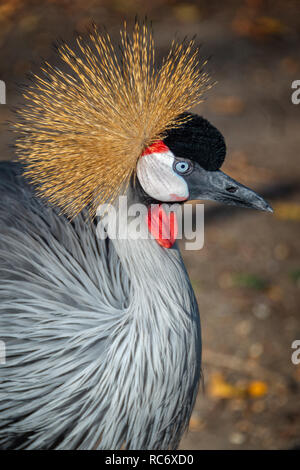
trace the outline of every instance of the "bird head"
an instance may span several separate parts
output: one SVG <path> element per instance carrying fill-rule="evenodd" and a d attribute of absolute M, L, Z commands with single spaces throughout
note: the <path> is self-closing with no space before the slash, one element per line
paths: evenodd
<path fill-rule="evenodd" d="M 190 199 L 210 199 L 230 204 L 266 210 L 270 210 L 268 204 L 254 192 L 225 175 L 220 169 L 225 157 L 226 147 L 221 133 L 205 119 L 187 112 L 194 106 L 202 102 L 204 93 L 211 87 L 211 80 L 205 69 L 206 61 L 199 63 L 199 52 L 193 41 L 177 44 L 173 42 L 169 53 L 160 66 L 155 63 L 155 50 L 152 34 L 146 24 L 141 25 L 137 22 L 130 37 L 125 27 L 121 34 L 120 50 L 114 47 L 107 33 L 101 35 L 96 27 L 85 37 L 77 36 L 77 50 L 71 49 L 65 42 L 56 47 L 62 66 L 45 63 L 41 75 L 34 75 L 32 82 L 24 92 L 25 103 L 17 112 L 17 121 L 14 128 L 18 135 L 16 142 L 17 153 L 24 166 L 24 174 L 35 187 L 39 195 L 60 208 L 68 217 L 74 218 L 86 207 L 94 217 L 100 204 L 113 202 L 119 194 L 124 194 L 130 182 L 134 180 L 148 198 L 160 202 L 178 202 Z"/>
<path fill-rule="evenodd" d="M 153 144 L 146 149 L 137 164 L 137 177 L 144 192 L 154 200 L 168 203 L 192 200 L 212 200 L 231 205 L 256 209 L 264 211 L 273 211 L 268 203 L 258 194 L 230 177 L 220 170 L 226 155 L 226 146 L 222 134 L 211 124 L 205 119 L 195 114 L 185 113 L 186 122 L 179 127 L 170 130 L 164 139 Z"/>

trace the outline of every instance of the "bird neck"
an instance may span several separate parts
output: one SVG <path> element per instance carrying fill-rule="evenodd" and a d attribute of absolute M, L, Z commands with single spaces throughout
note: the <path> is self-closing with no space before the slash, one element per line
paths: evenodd
<path fill-rule="evenodd" d="M 148 233 L 147 218 L 147 209 L 146 207 L 143 216 L 139 216 L 139 233 L 136 229 L 136 219 L 128 214 L 119 218 L 119 211 L 122 210 L 122 205 L 118 202 L 115 206 L 114 216 L 117 218 L 117 221 L 109 215 L 107 219 L 107 223 L 109 228 L 114 225 L 121 230 L 116 230 L 118 236 L 111 239 L 118 257 L 128 277 L 131 286 L 132 298 L 137 298 L 152 304 L 154 300 L 160 299 L 162 303 L 167 303 L 176 306 L 176 310 L 181 309 L 185 311 L 197 310 L 196 303 L 192 287 L 177 244 L 176 242 L 171 248 L 165 248 L 159 245 L 155 239 Z M 137 203 L 133 192 L 129 189 L 127 195 L 127 202 L 128 208 Z M 147 238 L 144 234 L 148 234 Z"/>
<path fill-rule="evenodd" d="M 182 283 L 189 283 L 188 277 L 184 265 L 180 252 L 176 243 L 171 249 L 162 248 L 154 239 L 140 240 L 125 239 L 127 240 L 114 240 L 113 243 L 122 264 L 132 283 L 135 288 L 140 290 L 149 291 L 153 288 L 158 289 L 169 284 L 173 291 L 176 287 L 183 289 Z"/>

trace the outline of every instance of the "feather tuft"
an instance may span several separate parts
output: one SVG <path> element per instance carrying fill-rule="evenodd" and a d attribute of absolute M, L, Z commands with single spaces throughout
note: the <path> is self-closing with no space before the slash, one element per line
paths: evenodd
<path fill-rule="evenodd" d="M 126 23 L 121 33 L 120 55 L 106 32 L 101 35 L 95 26 L 87 38 L 77 37 L 76 51 L 64 42 L 57 45 L 57 51 L 64 67 L 58 68 L 47 63 L 42 67 L 40 76 L 34 74 L 34 81 L 23 94 L 27 104 L 17 111 L 17 121 L 13 128 L 18 134 L 16 145 L 19 158 L 25 165 L 24 173 L 36 187 L 38 194 L 59 207 L 63 213 L 73 218 L 88 206 L 93 217 L 98 205 L 107 202 L 112 202 L 116 196 L 125 190 L 136 168 L 137 161 L 147 147 L 156 141 L 163 139 L 167 131 L 184 123 L 181 114 L 201 102 L 205 91 L 211 87 L 209 76 L 198 64 L 198 51 L 193 41 L 180 43 L 173 42 L 169 53 L 159 68 L 155 68 L 155 53 L 153 37 L 146 24 L 136 23 L 131 35 L 127 32 Z"/>

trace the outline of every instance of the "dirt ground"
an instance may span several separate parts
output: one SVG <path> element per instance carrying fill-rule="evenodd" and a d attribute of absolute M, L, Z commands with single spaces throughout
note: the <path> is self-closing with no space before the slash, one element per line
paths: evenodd
<path fill-rule="evenodd" d="M 156 43 L 160 54 L 165 53 L 174 35 L 180 38 L 196 34 L 204 56 L 211 56 L 209 68 L 218 84 L 208 93 L 207 102 L 195 109 L 220 129 L 226 139 L 228 151 L 223 170 L 259 192 L 273 205 L 275 212 L 271 214 L 225 207 L 209 203 L 205 204 L 205 247 L 197 252 L 185 251 L 183 255 L 198 299 L 202 324 L 204 389 L 200 390 L 188 432 L 181 443 L 181 449 L 288 449 L 300 447 L 300 366 L 292 363 L 292 342 L 300 338 L 299 293 L 300 283 L 299 231 L 300 217 L 300 168 L 299 159 L 300 137 L 299 129 L 300 107 L 291 103 L 291 83 L 300 78 L 300 11 L 298 2 L 255 0 L 219 2 L 213 0 L 192 2 L 169 0 L 140 1 L 113 0 L 57 1 L 3 0 L 0 5 L 0 77 L 7 85 L 7 105 L 0 105 L 0 156 L 1 160 L 13 158 L 12 138 L 4 124 L 5 119 L 14 119 L 9 107 L 18 102 L 16 81 L 26 82 L 25 75 L 30 69 L 37 70 L 42 56 L 50 61 L 55 59 L 50 43 L 58 38 L 72 39 L 74 30 L 83 32 L 91 21 L 103 25 L 116 37 L 124 18 L 131 24 L 136 12 L 141 18 L 146 14 L 153 22 Z"/>

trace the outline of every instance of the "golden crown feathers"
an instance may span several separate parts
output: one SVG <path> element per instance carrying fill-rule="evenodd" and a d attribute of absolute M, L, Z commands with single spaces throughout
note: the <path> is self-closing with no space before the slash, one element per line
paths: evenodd
<path fill-rule="evenodd" d="M 145 23 L 140 25 L 137 21 L 130 36 L 125 25 L 121 33 L 120 54 L 112 44 L 110 37 L 107 33 L 101 34 L 95 26 L 86 37 L 78 36 L 76 40 L 76 52 L 64 43 L 57 48 L 63 67 L 52 66 L 47 61 L 42 68 L 42 76 L 34 75 L 33 83 L 24 91 L 25 105 L 17 110 L 17 121 L 13 128 L 18 134 L 16 145 L 18 157 L 24 164 L 24 173 L 36 187 L 38 194 L 57 206 L 72 219 L 87 206 L 93 217 L 99 204 L 113 201 L 120 191 L 124 191 L 135 171 L 137 160 L 148 146 L 164 137 L 167 130 L 183 123 L 181 114 L 201 102 L 205 91 L 211 86 L 208 74 L 199 65 L 198 52 L 193 40 L 180 43 L 173 42 L 169 52 L 159 68 L 155 68 L 155 59 L 153 35 Z M 69 67 L 69 72 L 64 71 L 65 66 Z"/>

